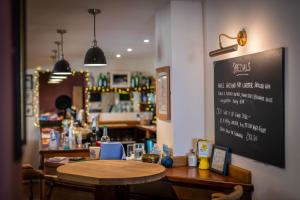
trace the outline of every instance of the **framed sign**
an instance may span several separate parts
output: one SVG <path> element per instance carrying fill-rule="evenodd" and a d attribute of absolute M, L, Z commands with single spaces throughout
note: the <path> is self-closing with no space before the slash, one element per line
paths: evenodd
<path fill-rule="evenodd" d="M 214 146 L 212 153 L 211 160 L 210 169 L 215 172 L 223 175 L 227 175 L 227 172 L 229 160 L 229 149 L 228 147 Z"/>
<path fill-rule="evenodd" d="M 25 109 L 26 117 L 32 117 L 33 115 L 33 105 L 32 104 L 30 105 L 26 105 L 26 111 Z"/>
<path fill-rule="evenodd" d="M 111 87 L 114 88 L 129 88 L 130 86 L 130 72 L 112 72 L 111 75 L 110 79 L 111 81 Z"/>
<path fill-rule="evenodd" d="M 165 67 L 157 68 L 156 71 L 157 84 L 156 85 L 156 93 L 157 97 L 156 101 L 157 109 L 157 113 L 158 119 L 163 120 L 171 120 L 170 109 L 170 67 L 168 66 Z"/>

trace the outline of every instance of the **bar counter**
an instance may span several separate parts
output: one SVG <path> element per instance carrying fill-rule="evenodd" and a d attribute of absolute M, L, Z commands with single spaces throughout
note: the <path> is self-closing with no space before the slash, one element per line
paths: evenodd
<path fill-rule="evenodd" d="M 100 128 L 105 126 L 109 129 L 108 130 L 114 131 L 118 131 L 118 129 L 122 130 L 129 129 L 134 129 L 134 133 L 135 137 L 139 134 L 139 137 L 151 138 L 152 135 L 156 133 L 156 126 L 154 125 L 141 125 L 136 121 L 126 121 L 122 122 L 121 121 L 117 122 L 101 122 Z M 59 147 L 58 149 L 50 149 L 41 144 L 40 143 L 40 148 L 39 152 L 41 157 L 40 158 L 40 169 L 44 169 L 44 165 L 45 159 L 53 157 L 88 157 L 89 155 L 89 149 L 79 148 L 78 147 L 70 149 L 63 149 L 63 147 Z M 124 140 L 118 141 L 116 142 L 120 142 L 124 145 L 128 144 L 132 144 L 136 142 L 135 138 L 132 139 L 134 140 Z M 144 135 L 141 135 L 141 132 L 144 132 Z M 135 130 L 139 130 L 140 131 L 135 131 Z M 140 133 L 138 134 L 135 133 Z"/>

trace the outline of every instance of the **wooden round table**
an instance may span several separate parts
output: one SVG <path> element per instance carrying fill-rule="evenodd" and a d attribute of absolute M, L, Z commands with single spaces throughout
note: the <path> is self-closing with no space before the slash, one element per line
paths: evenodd
<path fill-rule="evenodd" d="M 67 164 L 57 168 L 57 174 L 59 179 L 86 184 L 90 184 L 95 185 L 96 189 L 95 195 L 95 199 L 129 199 L 129 185 L 136 184 L 147 183 L 159 180 L 165 176 L 165 169 L 163 166 L 156 164 L 140 162 L 136 161 L 114 160 L 93 160 Z"/>

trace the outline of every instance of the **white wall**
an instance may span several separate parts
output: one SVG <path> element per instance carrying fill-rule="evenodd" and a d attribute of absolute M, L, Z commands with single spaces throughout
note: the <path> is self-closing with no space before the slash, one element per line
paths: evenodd
<path fill-rule="evenodd" d="M 224 1 L 216 0 L 207 0 L 205 4 L 205 17 L 204 24 L 206 49 L 205 50 L 205 95 L 206 105 L 205 103 L 206 133 L 208 138 L 214 140 L 214 136 L 213 73 L 213 61 L 262 51 L 274 48 L 282 47 L 286 47 L 285 78 L 285 129 L 286 169 L 282 169 L 233 154 L 232 163 L 252 171 L 253 182 L 254 186 L 254 195 L 253 199 L 262 200 L 282 200 L 299 199 L 300 193 L 299 187 L 300 183 L 299 168 L 300 170 L 300 151 L 299 146 L 300 136 L 299 132 L 300 128 L 300 108 L 299 103 L 300 93 L 299 89 L 300 81 L 300 66 L 299 68 L 300 42 L 300 2 L 295 0 L 278 1 L 274 0 L 228 0 Z M 231 35 L 235 35 L 240 29 L 245 27 L 249 38 L 247 45 L 236 52 L 213 58 L 208 57 L 208 52 L 218 48 L 218 34 L 223 33 Z"/>
<path fill-rule="evenodd" d="M 156 13 L 155 18 L 155 45 L 156 51 L 155 66 L 156 68 L 166 66 L 171 66 L 171 14 L 170 3 Z M 164 121 L 157 119 L 157 141 L 160 147 L 162 147 L 162 144 L 166 144 L 170 147 L 173 148 L 173 140 L 172 125 L 171 121 Z M 171 84 L 171 88 L 173 88 L 172 86 Z"/>
<path fill-rule="evenodd" d="M 171 3 L 157 13 L 155 21 L 156 55 L 156 67 L 171 66 L 171 121 L 164 121 L 158 120 L 157 129 L 158 145 L 167 144 L 174 149 L 174 156 L 181 155 L 185 155 L 191 147 L 193 138 L 204 138 L 204 70 L 203 59 L 202 12 L 201 3 L 194 1 L 171 1 Z"/>
<path fill-rule="evenodd" d="M 202 6 L 200 2 L 192 1 L 171 1 L 171 33 L 172 55 L 171 82 L 172 87 L 171 94 L 171 109 L 173 128 L 174 151 L 174 155 L 184 155 L 192 148 L 192 138 L 204 138 L 204 74 L 203 51 L 202 9 Z"/>

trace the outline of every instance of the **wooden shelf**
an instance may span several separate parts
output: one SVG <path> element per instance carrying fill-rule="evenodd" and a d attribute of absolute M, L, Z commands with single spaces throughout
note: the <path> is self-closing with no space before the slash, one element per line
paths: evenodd
<path fill-rule="evenodd" d="M 114 142 L 119 142 L 123 144 L 133 144 L 137 142 L 135 141 L 116 141 Z"/>
<path fill-rule="evenodd" d="M 134 91 L 143 92 L 155 92 L 155 87 L 152 86 L 148 88 L 149 87 L 143 86 L 142 86 L 134 88 L 115 88 L 105 87 L 91 86 L 93 87 L 88 87 L 88 90 L 91 92 L 136 92 Z"/>
<path fill-rule="evenodd" d="M 53 121 L 45 120 L 41 120 L 39 121 L 40 125 L 41 128 L 46 127 L 50 127 L 59 126 L 59 128 L 62 124 L 62 121 L 61 120 Z"/>

